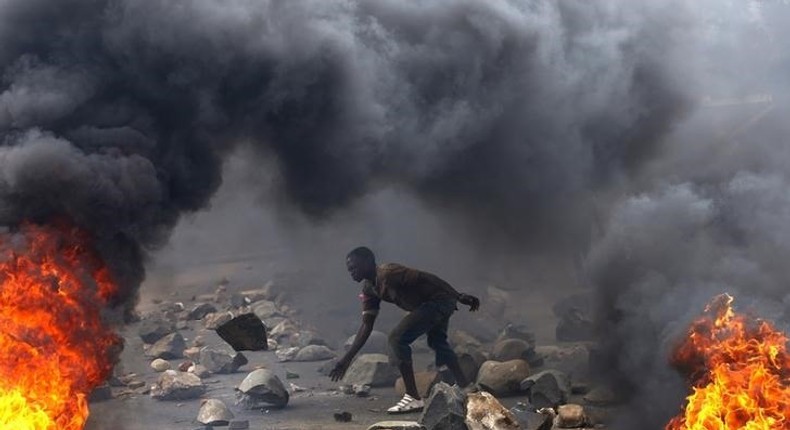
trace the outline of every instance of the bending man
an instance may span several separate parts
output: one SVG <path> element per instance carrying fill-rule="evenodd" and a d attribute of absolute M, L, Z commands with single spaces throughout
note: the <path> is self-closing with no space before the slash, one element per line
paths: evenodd
<path fill-rule="evenodd" d="M 388 409 L 389 413 L 417 412 L 425 406 L 416 388 L 410 344 L 423 334 L 427 334 L 428 345 L 436 352 L 436 366 L 446 365 L 460 387 L 467 387 L 469 383 L 460 368 L 457 357 L 447 341 L 448 320 L 456 308 L 456 303 L 461 303 L 470 307 L 470 311 L 477 311 L 480 303 L 478 298 L 457 292 L 451 285 L 435 275 L 396 264 L 385 264 L 377 266 L 373 252 L 364 246 L 351 250 L 346 259 L 346 266 L 353 280 L 360 283 L 362 288 L 362 324 L 351 347 L 329 375 L 335 381 L 341 379 L 355 356 L 364 345 L 372 331 L 382 301 L 390 302 L 409 312 L 389 335 L 390 362 L 398 367 L 403 378 L 406 394 L 396 405 Z"/>

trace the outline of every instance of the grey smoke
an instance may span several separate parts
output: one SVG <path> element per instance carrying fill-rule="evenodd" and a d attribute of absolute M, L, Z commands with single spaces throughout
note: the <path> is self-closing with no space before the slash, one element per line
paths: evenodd
<path fill-rule="evenodd" d="M 400 185 L 433 206 L 467 222 L 471 234 L 543 249 L 584 247 L 589 237 L 590 193 L 634 172 L 659 149 L 661 140 L 689 105 L 681 84 L 689 72 L 681 65 L 688 22 L 681 2 L 579 1 L 363 1 L 69 0 L 6 0 L 0 4 L 0 115 L 1 151 L 0 224 L 13 225 L 26 218 L 41 221 L 64 214 L 96 235 L 101 250 L 124 286 L 126 305 L 132 304 L 146 252 L 163 244 L 182 214 L 202 209 L 221 182 L 221 160 L 240 142 L 252 143 L 268 166 L 275 164 L 277 190 L 286 203 L 317 219 L 327 215 L 386 183 Z"/>

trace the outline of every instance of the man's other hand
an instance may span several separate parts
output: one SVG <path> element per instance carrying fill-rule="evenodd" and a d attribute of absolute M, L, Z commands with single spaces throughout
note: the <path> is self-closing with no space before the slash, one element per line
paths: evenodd
<path fill-rule="evenodd" d="M 329 376 L 333 382 L 341 380 L 344 376 L 347 370 L 350 365 L 350 361 L 345 359 L 341 359 L 330 373 Z"/>
<path fill-rule="evenodd" d="M 458 300 L 460 303 L 469 306 L 471 311 L 473 312 L 478 310 L 480 305 L 480 301 L 477 297 L 470 295 L 465 294 L 461 294 Z"/>

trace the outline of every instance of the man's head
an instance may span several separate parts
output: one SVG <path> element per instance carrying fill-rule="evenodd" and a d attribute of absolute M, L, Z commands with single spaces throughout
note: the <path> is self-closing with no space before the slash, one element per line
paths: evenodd
<path fill-rule="evenodd" d="M 358 247 L 347 253 L 346 263 L 347 269 L 353 280 L 359 282 L 364 279 L 375 280 L 376 266 L 375 255 L 368 247 Z"/>

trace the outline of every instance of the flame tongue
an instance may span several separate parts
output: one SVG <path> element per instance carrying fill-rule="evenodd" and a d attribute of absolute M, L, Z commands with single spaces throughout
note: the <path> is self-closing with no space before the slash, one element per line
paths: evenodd
<path fill-rule="evenodd" d="M 77 430 L 83 428 L 88 415 L 87 395 L 110 374 L 114 358 L 119 350 L 120 340 L 102 321 L 101 310 L 116 290 L 107 270 L 89 246 L 90 242 L 79 230 L 63 225 L 42 227 L 29 224 L 22 226 L 19 234 L 0 236 L 0 429 L 29 430 Z"/>
<path fill-rule="evenodd" d="M 669 422 L 665 430 L 784 429 L 790 428 L 790 359 L 786 350 L 788 338 L 767 322 L 734 313 L 731 306 L 733 298 L 726 294 L 717 297 L 707 306 L 703 317 L 693 323 L 688 336 L 675 351 L 671 360 L 674 365 L 688 376 L 693 388 L 683 412 Z"/>

